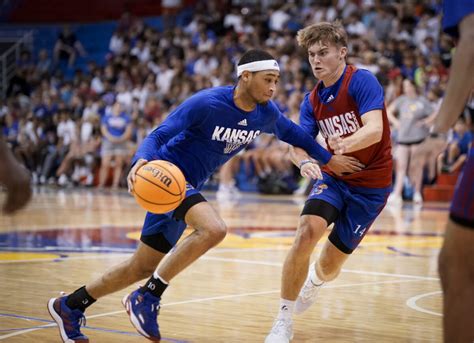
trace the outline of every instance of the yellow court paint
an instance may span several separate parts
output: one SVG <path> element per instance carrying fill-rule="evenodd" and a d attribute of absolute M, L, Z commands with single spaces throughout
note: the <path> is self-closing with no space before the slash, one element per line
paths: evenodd
<path fill-rule="evenodd" d="M 413 248 L 422 249 L 441 248 L 442 237 L 411 236 L 375 235 L 368 234 L 364 239 L 360 245 L 364 248 L 366 252 L 382 251 L 388 253 L 395 253 L 387 250 L 387 246 L 412 249 Z M 280 237 L 278 229 L 266 231 L 256 231 L 250 234 L 250 237 L 245 237 L 229 232 L 223 242 L 217 246 L 221 248 L 270 248 L 278 246 L 291 246 L 294 238 L 294 232 L 282 231 Z M 127 234 L 127 238 L 136 240 L 140 240 L 140 231 L 135 231 Z M 180 241 L 190 234 L 193 231 L 190 229 L 186 229 Z M 323 237 L 320 242 L 324 242 L 329 230 Z"/>
<path fill-rule="evenodd" d="M 31 261 L 39 259 L 43 260 L 44 259 L 51 259 L 60 258 L 60 256 L 56 254 L 42 253 L 17 252 L 0 252 L 0 261 L 11 261 L 26 260 Z"/>

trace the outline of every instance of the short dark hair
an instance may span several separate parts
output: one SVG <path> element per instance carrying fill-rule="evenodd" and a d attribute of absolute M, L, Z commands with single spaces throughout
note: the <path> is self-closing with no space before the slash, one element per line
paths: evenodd
<path fill-rule="evenodd" d="M 254 49 L 248 51 L 243 54 L 238 63 L 239 66 L 245 64 L 258 61 L 270 60 L 274 60 L 275 59 L 272 55 L 267 52 L 263 50 Z"/>

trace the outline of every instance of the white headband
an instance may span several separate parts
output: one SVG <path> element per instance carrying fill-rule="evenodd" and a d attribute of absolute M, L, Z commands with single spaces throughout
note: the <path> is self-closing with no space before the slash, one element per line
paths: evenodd
<path fill-rule="evenodd" d="M 272 59 L 273 60 L 264 60 L 252 62 L 240 65 L 237 66 L 237 76 L 240 77 L 243 72 L 246 71 L 254 72 L 266 70 L 273 70 L 280 71 L 280 69 L 277 61 Z"/>

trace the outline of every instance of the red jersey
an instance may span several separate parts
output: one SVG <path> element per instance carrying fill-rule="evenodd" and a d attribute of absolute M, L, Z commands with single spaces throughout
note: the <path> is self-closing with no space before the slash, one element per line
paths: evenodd
<path fill-rule="evenodd" d="M 333 100 L 326 104 L 320 101 L 317 92 L 322 83 L 318 83 L 309 96 L 313 109 L 313 114 L 320 131 L 328 146 L 328 150 L 332 153 L 335 152 L 329 147 L 328 140 L 328 136 L 332 134 L 338 134 L 342 137 L 350 136 L 360 129 L 363 125 L 357 104 L 349 93 L 349 86 L 351 79 L 357 68 L 349 64 L 345 70 L 339 90 Z M 392 163 L 390 129 L 385 107 L 382 109 L 383 123 L 383 131 L 381 141 L 358 151 L 345 154 L 347 156 L 353 156 L 366 166 L 362 171 L 342 176 L 336 176 L 327 166 L 323 166 L 322 170 L 332 176 L 345 182 L 349 185 L 354 186 L 372 188 L 383 188 L 391 186 L 392 180 Z"/>

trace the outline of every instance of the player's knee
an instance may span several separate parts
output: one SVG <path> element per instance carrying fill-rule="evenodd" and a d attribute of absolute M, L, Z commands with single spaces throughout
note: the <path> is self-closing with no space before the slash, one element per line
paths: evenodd
<path fill-rule="evenodd" d="M 304 215 L 301 220 L 298 234 L 296 240 L 296 244 L 300 246 L 309 246 L 314 247 L 321 235 L 320 233 L 320 229 L 316 224 Z"/>
<path fill-rule="evenodd" d="M 227 233 L 227 228 L 224 222 L 223 221 L 219 221 L 215 223 L 211 225 L 210 225 L 206 231 L 209 241 L 213 243 L 213 244 L 217 244 L 222 241 L 225 237 Z"/>
<path fill-rule="evenodd" d="M 311 229 L 311 227 L 306 227 L 301 229 L 299 235 L 297 236 L 295 240 L 295 244 L 300 251 L 305 250 L 308 248 L 312 248 L 315 244 L 316 243 L 315 238 L 314 230 Z"/>

